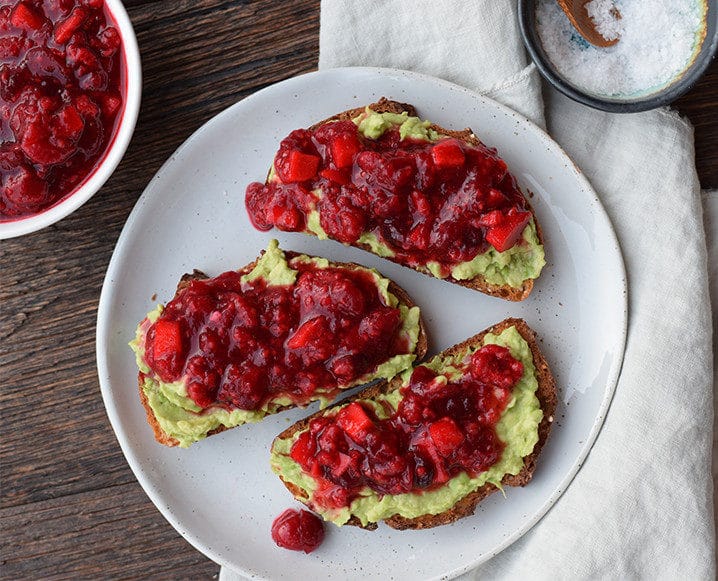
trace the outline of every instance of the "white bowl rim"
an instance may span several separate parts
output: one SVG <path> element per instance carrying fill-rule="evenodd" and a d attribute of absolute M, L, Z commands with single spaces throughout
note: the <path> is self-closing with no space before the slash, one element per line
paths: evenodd
<path fill-rule="evenodd" d="M 124 109 L 119 126 L 109 149 L 91 175 L 77 189 L 62 200 L 37 214 L 8 221 L 0 222 L 0 239 L 12 238 L 34 232 L 53 224 L 75 211 L 93 196 L 104 184 L 114 171 L 125 153 L 133 134 L 139 112 L 142 88 L 142 79 L 140 55 L 133 27 L 121 0 L 105 0 L 106 5 L 120 31 L 126 66 L 126 89 Z"/>

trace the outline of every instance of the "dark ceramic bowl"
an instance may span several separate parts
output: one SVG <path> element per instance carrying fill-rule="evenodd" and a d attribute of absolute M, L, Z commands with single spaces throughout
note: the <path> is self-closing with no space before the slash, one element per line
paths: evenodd
<path fill-rule="evenodd" d="M 718 47 L 718 0 L 708 0 L 706 34 L 699 51 L 691 65 L 674 81 L 662 89 L 639 97 L 603 97 L 588 93 L 573 85 L 556 70 L 544 50 L 535 25 L 537 0 L 518 0 L 518 14 L 521 33 L 527 50 L 544 78 L 557 89 L 574 100 L 594 108 L 610 112 L 627 113 L 649 110 L 669 104 L 686 92 L 695 84 L 708 67 Z"/>

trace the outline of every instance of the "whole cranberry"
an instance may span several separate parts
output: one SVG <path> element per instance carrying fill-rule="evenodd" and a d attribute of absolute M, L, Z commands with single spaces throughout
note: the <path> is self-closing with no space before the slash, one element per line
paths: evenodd
<path fill-rule="evenodd" d="M 274 520 L 271 529 L 272 538 L 278 546 L 291 550 L 302 551 L 309 553 L 315 550 L 321 543 L 324 537 L 323 521 L 311 512 L 304 510 L 287 509 Z"/>

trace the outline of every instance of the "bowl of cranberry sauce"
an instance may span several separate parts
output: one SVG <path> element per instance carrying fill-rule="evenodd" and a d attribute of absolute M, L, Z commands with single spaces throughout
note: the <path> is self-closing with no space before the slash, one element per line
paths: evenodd
<path fill-rule="evenodd" d="M 16 0 L 0 3 L 0 239 L 23 235 L 43 228 L 70 214 L 96 193 L 113 172 L 125 152 L 135 127 L 141 95 L 141 68 L 138 49 L 132 25 L 120 0 Z"/>

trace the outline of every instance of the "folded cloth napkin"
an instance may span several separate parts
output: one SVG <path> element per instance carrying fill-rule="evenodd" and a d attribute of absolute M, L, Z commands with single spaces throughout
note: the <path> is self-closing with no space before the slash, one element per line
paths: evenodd
<path fill-rule="evenodd" d="M 518 31 L 515 0 L 415 0 L 322 0 L 319 68 L 346 66 L 377 66 L 409 69 L 453 81 L 510 106 L 545 128 L 583 170 L 599 195 L 619 236 L 628 275 L 629 322 L 624 364 L 611 408 L 595 445 L 570 487 L 541 521 L 519 541 L 469 574 L 467 578 L 664 578 L 713 579 L 715 575 L 711 458 L 713 419 L 712 331 L 700 193 L 695 171 L 692 127 L 669 108 L 631 115 L 606 114 L 581 106 L 544 87 L 545 109 L 540 78 L 524 52 Z M 221 579 L 232 578 L 224 570 Z"/>
<path fill-rule="evenodd" d="M 714 347 L 718 332 L 718 189 L 703 192 L 704 222 L 707 241 L 708 259 L 708 271 L 711 302 L 713 306 L 713 327 Z M 713 391 L 714 397 L 713 407 L 714 411 L 713 442 L 713 474 L 714 522 L 718 524 L 718 503 L 714 501 L 718 496 L 718 397 L 715 396 L 718 392 L 718 349 L 714 349 L 713 355 L 714 381 Z"/>
<path fill-rule="evenodd" d="M 408 4 L 402 0 L 322 0 L 319 68 L 346 66 L 379 66 L 409 69 L 453 81 L 510 106 L 545 127 L 587 175 L 611 218 L 623 251 L 629 285 L 629 322 L 624 364 L 612 405 L 597 441 L 571 486 L 543 519 L 519 541 L 469 575 L 494 578 L 715 578 L 711 466 L 713 411 L 712 332 L 700 190 L 695 170 L 692 126 L 667 108 L 629 116 L 597 112 L 544 88 L 545 110 L 542 102 L 538 74 L 525 55 L 517 27 L 515 0 L 419 0 Z"/>

